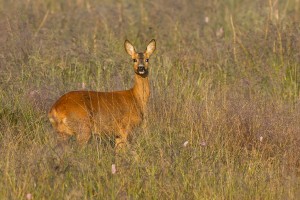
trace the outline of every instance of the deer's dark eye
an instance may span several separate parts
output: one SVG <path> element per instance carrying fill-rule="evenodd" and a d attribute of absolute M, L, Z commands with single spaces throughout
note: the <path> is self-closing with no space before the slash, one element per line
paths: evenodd
<path fill-rule="evenodd" d="M 147 62 L 149 62 L 149 59 L 144 60 Z"/>
<path fill-rule="evenodd" d="M 137 62 L 137 60 L 135 59 L 133 59 L 133 62 Z"/>

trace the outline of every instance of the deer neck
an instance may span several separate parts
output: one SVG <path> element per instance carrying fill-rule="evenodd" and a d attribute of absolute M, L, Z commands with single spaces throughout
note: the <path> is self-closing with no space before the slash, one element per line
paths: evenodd
<path fill-rule="evenodd" d="M 148 77 L 144 77 L 144 78 L 136 74 L 135 75 L 135 80 L 133 88 L 132 87 L 133 94 L 136 99 L 138 104 L 141 106 L 142 112 L 145 112 L 146 106 L 147 103 L 149 98 L 150 94 L 149 82 Z"/>

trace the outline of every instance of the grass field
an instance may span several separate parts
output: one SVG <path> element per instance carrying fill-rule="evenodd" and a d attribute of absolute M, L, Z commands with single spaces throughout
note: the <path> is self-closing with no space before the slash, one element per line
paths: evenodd
<path fill-rule="evenodd" d="M 255 0 L 194 1 L 181 0 L 153 1 L 105 0 L 100 1 L 84 0 L 16 0 L 12 1 L 0 0 L 0 199 L 252 199 L 300 199 L 300 4 L 299 0 L 280 1 L 272 0 Z M 47 118 L 47 112 L 56 99 L 67 91 L 83 89 L 87 90 L 108 91 L 129 89 L 133 83 L 132 61 L 124 50 L 124 40 L 128 39 L 142 51 L 153 37 L 157 42 L 157 49 L 150 61 L 150 73 L 151 93 L 148 125 L 145 129 L 137 128 L 132 135 L 129 148 L 117 155 L 109 138 L 94 136 L 85 148 L 79 147 L 73 139 L 63 150 L 57 148 L 56 135 Z M 112 173 L 112 165 L 116 166 L 116 173 Z"/>

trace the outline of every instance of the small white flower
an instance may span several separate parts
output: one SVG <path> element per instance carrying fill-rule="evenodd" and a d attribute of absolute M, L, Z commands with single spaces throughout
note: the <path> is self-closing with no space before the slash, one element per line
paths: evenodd
<path fill-rule="evenodd" d="M 112 174 L 116 174 L 116 165 L 114 164 L 112 164 L 111 168 Z"/>
<path fill-rule="evenodd" d="M 27 193 L 26 195 L 26 199 L 29 200 L 33 199 L 32 198 L 32 194 L 31 193 Z"/>
<path fill-rule="evenodd" d="M 259 139 L 260 142 L 264 141 L 263 140 L 263 136 L 260 136 Z"/>
<path fill-rule="evenodd" d="M 185 147 L 187 146 L 189 142 L 187 141 L 186 140 L 183 144 L 184 148 Z"/>
<path fill-rule="evenodd" d="M 208 23 L 209 21 L 209 17 L 206 16 L 204 21 L 206 22 L 204 23 Z"/>
<path fill-rule="evenodd" d="M 205 141 L 201 141 L 203 142 L 200 142 L 200 145 L 204 147 L 205 146 L 207 146 L 207 143 Z"/>
<path fill-rule="evenodd" d="M 223 37 L 224 33 L 223 27 L 222 27 L 216 31 L 216 36 L 219 38 Z"/>
<path fill-rule="evenodd" d="M 38 90 L 32 90 L 34 91 L 30 91 L 29 95 L 32 97 L 39 93 Z"/>

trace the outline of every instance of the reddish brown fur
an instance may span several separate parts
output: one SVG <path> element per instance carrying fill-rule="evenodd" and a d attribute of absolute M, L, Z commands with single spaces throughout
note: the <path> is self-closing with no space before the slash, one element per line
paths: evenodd
<path fill-rule="evenodd" d="M 130 42 L 126 40 L 125 43 L 125 49 L 134 61 L 135 81 L 133 88 L 122 91 L 107 92 L 85 91 L 73 91 L 63 95 L 53 105 L 48 115 L 50 121 L 57 132 L 61 140 L 67 140 L 70 136 L 75 135 L 79 144 L 84 144 L 89 141 L 92 132 L 99 133 L 113 134 L 116 138 L 116 146 L 121 145 L 127 142 L 127 137 L 134 127 L 140 124 L 147 110 L 146 106 L 150 95 L 148 75 L 148 63 L 148 59 L 155 49 L 156 45 L 155 40 L 151 40 L 144 53 L 137 54 Z M 141 69 L 138 68 L 139 65 Z"/>

